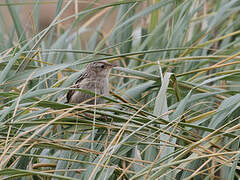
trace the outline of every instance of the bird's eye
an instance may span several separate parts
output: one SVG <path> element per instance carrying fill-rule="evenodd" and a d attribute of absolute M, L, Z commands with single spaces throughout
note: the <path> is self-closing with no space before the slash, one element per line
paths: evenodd
<path fill-rule="evenodd" d="M 104 67 L 105 69 L 105 65 L 101 65 L 102 70 Z"/>

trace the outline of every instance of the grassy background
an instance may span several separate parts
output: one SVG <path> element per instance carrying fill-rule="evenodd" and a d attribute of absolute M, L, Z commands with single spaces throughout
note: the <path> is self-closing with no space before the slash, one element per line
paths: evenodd
<path fill-rule="evenodd" d="M 0 179 L 158 179 L 225 179 L 232 180 L 239 177 L 240 167 L 238 163 L 240 154 L 239 147 L 240 89 L 240 2 L 236 0 L 214 0 L 210 1 L 190 0 L 137 0 L 103 3 L 99 0 L 92 1 L 82 10 L 66 17 L 62 17 L 64 12 L 77 1 L 44 1 L 51 4 L 56 4 L 55 16 L 47 28 L 39 29 L 39 11 L 43 1 L 17 1 L 6 0 L 0 4 L 3 8 L 7 8 L 14 24 L 8 28 L 4 13 L 0 13 L 0 160 Z M 95 106 L 65 104 L 65 94 L 77 78 L 87 62 L 105 60 L 120 65 L 111 71 L 111 93 L 106 104 Z M 19 19 L 19 10 L 29 3 L 33 5 L 32 14 L 32 25 L 36 31 L 30 33 L 24 29 L 24 22 Z M 73 22 L 63 29 L 63 24 L 69 20 Z M 110 23 L 110 29 L 102 31 Z M 114 21 L 109 21 L 108 17 L 113 17 Z M 94 21 L 98 26 L 91 26 Z"/>

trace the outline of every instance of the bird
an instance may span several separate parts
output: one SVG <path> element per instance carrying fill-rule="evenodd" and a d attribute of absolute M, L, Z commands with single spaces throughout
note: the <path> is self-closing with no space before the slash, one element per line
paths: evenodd
<path fill-rule="evenodd" d="M 87 65 L 85 69 L 78 78 L 74 85 L 73 84 L 72 88 L 77 88 L 91 91 L 95 93 L 100 95 L 107 96 L 109 95 L 109 76 L 111 69 L 116 66 L 115 65 L 108 63 L 104 61 L 100 61 L 96 62 L 92 62 Z M 96 99 L 95 100 L 95 96 L 84 92 L 72 89 L 70 90 L 69 90 L 66 97 L 67 97 L 67 103 L 80 104 L 78 103 L 91 104 L 102 104 L 106 101 L 104 99 L 100 97 L 96 97 Z"/>

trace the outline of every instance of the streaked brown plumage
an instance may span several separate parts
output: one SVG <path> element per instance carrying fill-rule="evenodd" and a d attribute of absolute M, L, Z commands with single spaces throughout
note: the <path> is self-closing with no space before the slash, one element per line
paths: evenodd
<path fill-rule="evenodd" d="M 114 66 L 108 63 L 101 61 L 97 62 L 89 63 L 86 68 L 83 72 L 79 77 L 75 84 L 71 87 L 75 88 L 84 89 L 94 92 L 94 93 L 106 96 L 109 95 L 109 75 L 110 71 Z M 95 99 L 94 96 L 90 95 L 90 94 L 79 91 L 74 90 L 70 90 L 67 94 L 67 103 L 81 103 L 85 101 L 86 101 L 87 104 L 100 104 L 104 103 L 104 99 L 102 98 L 97 97 L 95 103 Z"/>

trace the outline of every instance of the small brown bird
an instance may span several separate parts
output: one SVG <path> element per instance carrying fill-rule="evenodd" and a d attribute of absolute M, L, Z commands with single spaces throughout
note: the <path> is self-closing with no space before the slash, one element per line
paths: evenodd
<path fill-rule="evenodd" d="M 76 88 L 83 89 L 91 91 L 97 94 L 108 96 L 109 94 L 109 77 L 110 71 L 114 66 L 114 65 L 101 61 L 99 62 L 93 62 L 88 64 L 86 68 L 83 72 L 79 77 L 75 84 L 71 87 Z M 96 102 L 94 96 L 90 95 L 90 94 L 79 91 L 74 90 L 70 90 L 67 94 L 67 103 L 81 103 L 85 101 L 86 101 L 86 104 L 100 104 L 104 103 L 104 99 L 99 97 L 96 98 Z"/>

